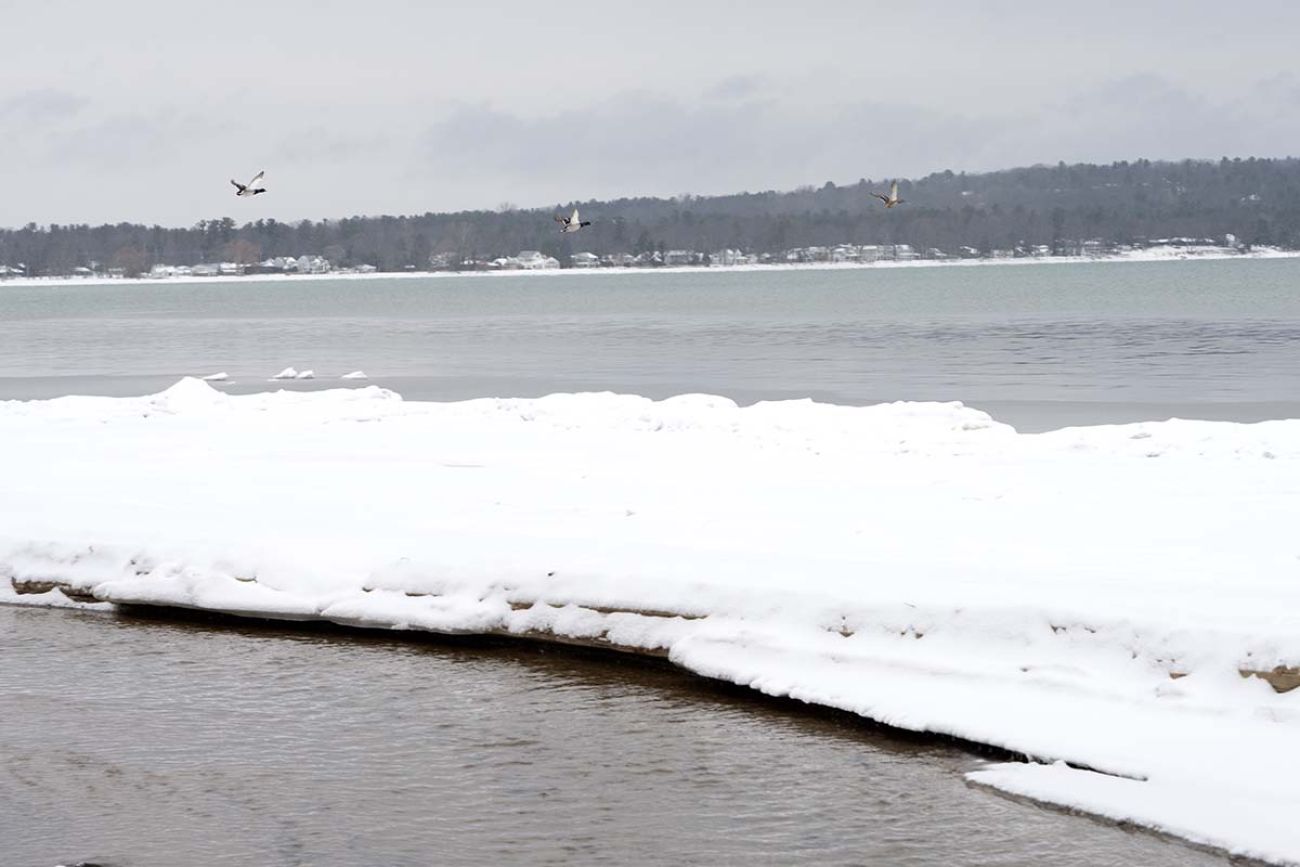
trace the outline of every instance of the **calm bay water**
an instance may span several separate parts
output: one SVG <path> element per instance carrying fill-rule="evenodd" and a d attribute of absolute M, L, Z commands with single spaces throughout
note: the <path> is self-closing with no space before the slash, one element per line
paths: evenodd
<path fill-rule="evenodd" d="M 715 689 L 675 671 L 618 660 L 495 647 L 459 647 L 394 639 L 138 621 L 106 614 L 0 607 L 0 862 L 9 867 L 47 867 L 83 859 L 117 867 L 208 865 L 284 867 L 424 867 L 431 864 L 762 864 L 1013 865 L 1190 867 L 1228 862 L 1180 844 L 1012 801 L 966 785 L 961 774 L 981 761 L 958 750 L 904 740 Z"/>
<path fill-rule="evenodd" d="M 186 374 L 230 373 L 232 393 L 283 386 L 266 381 L 285 366 L 315 370 L 318 380 L 291 388 L 337 387 L 340 374 L 359 369 L 412 400 L 536 395 L 557 391 L 608 390 L 662 397 L 685 392 L 713 392 L 744 401 L 806 397 L 853 405 L 900 399 L 961 400 L 1028 430 L 1063 424 L 1184 416 L 1246 420 L 1300 415 L 1300 259 L 802 271 L 547 274 L 515 276 L 32 287 L 0 286 L 0 398 L 37 398 L 71 393 L 138 394 L 155 392 Z"/>

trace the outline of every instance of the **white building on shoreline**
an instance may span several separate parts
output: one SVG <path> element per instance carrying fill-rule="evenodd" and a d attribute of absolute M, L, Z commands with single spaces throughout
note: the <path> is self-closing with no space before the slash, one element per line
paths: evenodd
<path fill-rule="evenodd" d="M 494 260 L 489 264 L 490 268 L 497 270 L 546 270 L 557 269 L 561 267 L 559 260 L 545 255 L 538 251 L 526 250 L 513 257 L 505 257 Z"/>

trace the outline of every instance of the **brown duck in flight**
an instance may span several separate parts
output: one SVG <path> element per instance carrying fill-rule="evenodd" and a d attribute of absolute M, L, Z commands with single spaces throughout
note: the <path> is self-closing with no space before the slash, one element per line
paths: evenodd
<path fill-rule="evenodd" d="M 898 182 L 894 180 L 891 184 L 889 195 L 877 192 L 871 193 L 874 197 L 878 198 L 884 202 L 886 209 L 891 208 L 906 201 L 898 197 Z"/>

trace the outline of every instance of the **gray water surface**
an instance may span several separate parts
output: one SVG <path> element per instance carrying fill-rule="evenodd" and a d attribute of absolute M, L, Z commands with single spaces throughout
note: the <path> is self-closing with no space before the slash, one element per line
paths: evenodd
<path fill-rule="evenodd" d="M 40 398 L 72 393 L 128 395 L 157 392 L 183 375 L 231 374 L 230 391 L 338 386 L 340 374 L 359 369 L 410 399 L 537 396 L 557 391 L 610 390 L 659 398 L 686 392 L 720 393 L 742 402 L 808 397 L 852 406 L 894 400 L 961 400 L 1025 429 L 1178 416 L 1248 421 L 1300 415 L 1300 259 L 968 267 L 544 274 L 533 275 L 48 286 L 0 286 L 0 398 Z M 286 366 L 316 371 L 314 383 L 284 385 L 266 380 Z"/>
<path fill-rule="evenodd" d="M 228 865 L 267 867 L 425 867 L 432 864 L 741 864 L 1012 865 L 1194 867 L 1227 861 L 1160 838 L 1020 803 L 966 785 L 962 775 L 982 760 L 957 749 L 891 737 L 863 726 L 724 691 L 670 669 L 614 659 L 496 646 L 460 646 L 359 635 L 161 622 L 97 613 L 0 607 L 0 862 L 8 867 L 46 867 L 85 859 L 121 867 Z"/>

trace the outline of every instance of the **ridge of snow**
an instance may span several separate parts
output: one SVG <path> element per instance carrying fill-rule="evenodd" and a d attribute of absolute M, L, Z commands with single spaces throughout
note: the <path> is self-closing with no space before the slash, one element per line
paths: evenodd
<path fill-rule="evenodd" d="M 994 764 L 971 775 L 976 783 L 1157 828 L 1241 854 L 1283 862 L 1300 862 L 1300 829 L 1290 816 L 1300 797 L 1300 690 L 1277 695 L 1263 680 L 1238 673 L 1300 666 L 1300 548 L 1293 525 L 1300 508 L 1300 419 L 1248 424 L 1180 420 L 1074 428 L 1027 436 L 962 403 L 897 403 L 855 408 L 791 400 L 740 407 L 726 398 L 687 394 L 659 402 L 632 395 L 581 394 L 439 403 L 408 402 L 378 386 L 229 396 L 191 377 L 152 397 L 1 402 L 0 580 L 61 582 L 98 598 L 441 632 L 545 633 L 659 652 L 699 674 L 846 710 L 904 728 L 948 734 L 1075 766 Z M 0 601 L 50 602 L 1 589 Z"/>

